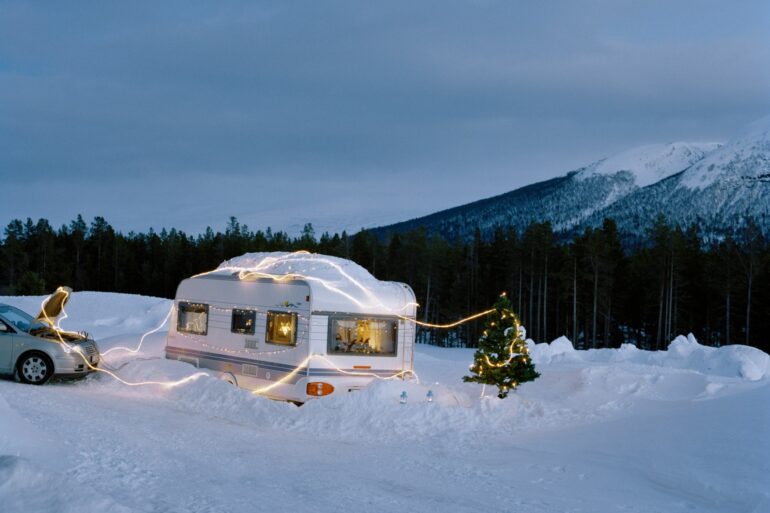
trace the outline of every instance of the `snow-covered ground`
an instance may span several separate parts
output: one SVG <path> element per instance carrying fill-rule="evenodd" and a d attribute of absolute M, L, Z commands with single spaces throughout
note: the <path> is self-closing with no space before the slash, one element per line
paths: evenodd
<path fill-rule="evenodd" d="M 418 346 L 416 367 L 421 383 L 379 382 L 363 392 L 311 402 L 301 407 L 260 398 L 208 375 L 177 387 L 127 386 L 102 373 L 83 380 L 36 387 L 0 380 L 0 512 L 84 512 L 377 511 L 444 512 L 769 512 L 770 504 L 770 357 L 745 345 L 706 349 L 691 338 L 679 337 L 668 352 L 648 353 L 630 347 L 576 353 L 566 339 L 530 348 L 542 377 L 501 402 L 491 394 L 481 399 L 479 385 L 461 383 L 472 357 L 472 350 Z M 73 295 L 63 327 L 90 331 L 104 350 L 121 345 L 136 346 L 141 334 L 163 322 L 171 303 L 157 298 L 83 292 Z M 179 379 L 197 371 L 187 364 L 162 359 L 164 330 L 148 337 L 140 353 L 113 352 L 108 362 L 125 381 Z M 42 298 L 0 298 L 35 314 Z M 408 404 L 398 404 L 401 391 L 408 391 Z M 437 397 L 433 404 L 425 400 L 428 389 Z"/>

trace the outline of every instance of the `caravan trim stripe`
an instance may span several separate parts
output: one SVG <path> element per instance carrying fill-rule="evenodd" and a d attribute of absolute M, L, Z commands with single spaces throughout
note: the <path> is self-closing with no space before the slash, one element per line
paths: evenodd
<path fill-rule="evenodd" d="M 166 357 L 170 359 L 193 358 L 211 360 L 228 364 L 241 365 L 256 365 L 260 370 L 273 371 L 283 374 L 295 371 L 296 366 L 267 361 L 213 353 L 191 349 L 166 346 Z M 368 377 L 365 375 L 376 375 L 382 377 L 392 377 L 401 373 L 402 369 L 368 369 L 364 371 L 355 368 L 347 369 L 316 368 L 301 367 L 296 375 L 297 380 L 291 380 L 295 382 L 300 378 L 316 376 L 325 377 L 345 376 L 350 377 Z M 275 379 L 260 378 L 270 381 L 278 381 L 282 376 L 270 376 Z M 201 368 L 208 368 L 203 364 Z"/>

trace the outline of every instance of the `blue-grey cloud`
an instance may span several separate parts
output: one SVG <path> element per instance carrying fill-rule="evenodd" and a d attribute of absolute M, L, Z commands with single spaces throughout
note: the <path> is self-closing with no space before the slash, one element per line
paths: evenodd
<path fill-rule="evenodd" d="M 77 214 L 103 215 L 124 230 L 174 225 L 194 231 L 235 214 L 253 226 L 350 217 L 352 223 L 381 215 L 386 222 L 490 195 L 557 174 L 632 145 L 671 140 L 724 140 L 770 109 L 770 8 L 766 2 L 559 1 L 549 2 L 451 0 L 438 2 L 188 2 L 74 3 L 0 2 L 0 173 L 13 181 L 14 198 L 0 206 L 1 218 L 45 215 L 60 223 Z M 69 201 L 54 202 L 64 192 Z"/>

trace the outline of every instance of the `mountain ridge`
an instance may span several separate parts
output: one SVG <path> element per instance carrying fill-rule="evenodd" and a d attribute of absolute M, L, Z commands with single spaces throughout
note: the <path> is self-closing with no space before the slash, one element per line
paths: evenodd
<path fill-rule="evenodd" d="M 371 229 L 379 238 L 423 227 L 427 232 L 440 234 L 449 240 L 458 238 L 471 239 L 478 228 L 484 238 L 490 238 L 496 228 L 510 226 L 522 232 L 532 222 L 551 222 L 556 233 L 565 234 L 600 225 L 607 216 L 616 220 L 620 232 L 638 235 L 653 224 L 661 213 L 671 222 L 685 227 L 696 224 L 705 235 L 718 235 L 743 224 L 749 215 L 755 216 L 766 235 L 770 233 L 770 116 L 752 125 L 752 129 L 727 143 L 698 143 L 680 142 L 639 146 L 599 160 L 560 176 L 420 217 Z"/>

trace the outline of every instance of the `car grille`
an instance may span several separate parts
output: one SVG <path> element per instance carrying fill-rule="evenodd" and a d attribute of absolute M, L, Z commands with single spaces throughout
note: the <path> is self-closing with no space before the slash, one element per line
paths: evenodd
<path fill-rule="evenodd" d="M 97 350 L 95 344 L 88 342 L 90 343 L 82 343 L 81 346 L 86 355 L 93 355 L 97 353 Z"/>

